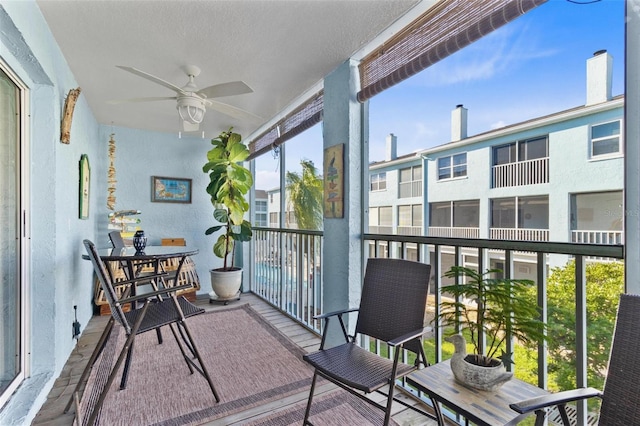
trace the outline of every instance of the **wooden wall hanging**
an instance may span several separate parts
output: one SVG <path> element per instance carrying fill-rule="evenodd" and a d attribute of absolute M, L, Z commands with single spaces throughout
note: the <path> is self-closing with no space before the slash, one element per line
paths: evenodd
<path fill-rule="evenodd" d="M 115 195 L 116 187 L 116 178 L 115 159 L 116 143 L 113 132 L 110 136 L 108 149 L 109 163 L 107 178 L 108 187 L 107 206 L 108 210 L 115 210 L 116 199 Z"/>
<path fill-rule="evenodd" d="M 72 120 L 73 113 L 78 96 L 80 95 L 81 89 L 79 86 L 78 88 L 70 90 L 65 102 L 61 126 L 61 142 L 66 144 L 70 144 L 70 132 Z"/>

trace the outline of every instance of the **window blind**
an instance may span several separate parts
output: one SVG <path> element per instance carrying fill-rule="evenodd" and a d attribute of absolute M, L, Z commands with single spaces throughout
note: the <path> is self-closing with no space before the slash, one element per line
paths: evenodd
<path fill-rule="evenodd" d="M 416 74 L 496 29 L 546 2 L 548 0 L 442 0 L 404 29 L 362 60 L 359 66 L 361 89 L 357 96 L 359 101 L 363 102 L 379 93 Z"/>
<path fill-rule="evenodd" d="M 265 131 L 249 144 L 250 155 L 248 160 L 255 158 L 303 132 L 322 121 L 323 107 L 323 91 L 320 91 L 302 104 L 292 112 Z"/>

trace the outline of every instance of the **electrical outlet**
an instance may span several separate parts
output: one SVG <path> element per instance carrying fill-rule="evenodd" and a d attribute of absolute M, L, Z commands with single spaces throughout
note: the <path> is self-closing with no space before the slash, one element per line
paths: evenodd
<path fill-rule="evenodd" d="M 77 320 L 73 322 L 73 338 L 76 338 L 76 340 L 81 333 L 81 326 L 80 324 Z"/>
<path fill-rule="evenodd" d="M 74 311 L 75 319 L 72 325 L 72 334 L 73 332 L 72 338 L 76 340 L 79 336 L 81 331 L 81 326 L 78 320 L 77 319 L 77 304 L 73 306 L 75 313 Z"/>

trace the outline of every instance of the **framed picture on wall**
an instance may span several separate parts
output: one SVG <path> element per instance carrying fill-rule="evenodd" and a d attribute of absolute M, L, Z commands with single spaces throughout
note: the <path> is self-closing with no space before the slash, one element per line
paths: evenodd
<path fill-rule="evenodd" d="M 185 203 L 192 203 L 192 179 L 156 176 L 152 176 L 151 197 L 152 202 Z"/>
<path fill-rule="evenodd" d="M 81 157 L 79 164 L 79 219 L 88 219 L 89 215 L 90 185 L 90 168 L 88 156 L 84 153 Z"/>
<path fill-rule="evenodd" d="M 343 193 L 344 189 L 344 144 L 339 144 L 324 149 L 324 218 L 344 218 L 344 197 Z"/>

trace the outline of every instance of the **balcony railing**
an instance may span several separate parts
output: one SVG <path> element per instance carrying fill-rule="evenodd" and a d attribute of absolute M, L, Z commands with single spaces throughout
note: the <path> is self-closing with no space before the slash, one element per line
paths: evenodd
<path fill-rule="evenodd" d="M 317 333 L 321 331 L 321 324 L 312 317 L 322 312 L 322 275 L 321 258 L 323 239 L 322 232 L 315 231 L 286 230 L 271 228 L 254 228 L 253 247 L 253 269 L 254 273 L 251 282 L 251 290 L 262 298 L 280 309 Z"/>
<path fill-rule="evenodd" d="M 420 226 L 398 226 L 396 232 L 399 235 L 409 235 L 418 236 L 422 234 L 422 227 Z"/>
<path fill-rule="evenodd" d="M 479 231 L 480 231 L 478 227 L 438 227 L 430 226 L 428 229 L 428 235 L 432 237 L 462 238 L 479 238 Z"/>
<path fill-rule="evenodd" d="M 547 183 L 549 182 L 549 157 L 535 159 L 498 165 L 492 167 L 492 187 L 495 188 L 520 186 Z"/>
<path fill-rule="evenodd" d="M 607 231 L 603 230 L 599 231 L 593 230 L 573 230 L 571 233 L 571 241 L 575 243 L 600 244 L 623 244 L 624 231 Z"/>
<path fill-rule="evenodd" d="M 514 228 L 490 228 L 490 238 L 498 240 L 508 240 L 531 241 L 549 241 L 549 230 L 547 229 Z"/>
<path fill-rule="evenodd" d="M 499 263 L 506 277 L 514 277 L 520 272 L 524 256 L 527 268 L 537 286 L 537 295 L 541 319 L 546 322 L 548 317 L 547 278 L 552 258 L 555 265 L 571 260 L 575 261 L 575 272 L 568 288 L 575 289 L 575 294 L 566 296 L 575 302 L 575 342 L 568 342 L 571 346 L 566 349 L 575 354 L 576 387 L 587 387 L 588 352 L 586 264 L 592 258 L 623 259 L 623 245 L 614 245 L 485 239 L 370 234 L 363 234 L 363 239 L 369 243 L 369 257 L 387 257 L 402 258 L 430 263 L 432 270 L 430 311 L 426 313 L 432 317 L 438 316 L 441 299 L 441 290 L 446 284 L 443 274 L 451 265 L 466 265 L 484 270 Z M 316 332 L 321 332 L 321 324 L 313 322 L 312 315 L 322 312 L 322 233 L 260 228 L 254 230 L 255 236 L 253 241 L 255 274 L 252 281 L 252 291 Z M 540 343 L 537 349 L 537 385 L 546 389 L 549 380 L 548 357 L 545 344 Z M 433 323 L 434 360 L 439 363 L 443 358 L 443 330 Z M 579 403 L 576 408 L 578 424 L 587 424 L 587 403 Z M 360 342 L 373 351 L 387 351 L 379 342 Z M 507 338 L 505 352 L 514 352 L 515 340 Z"/>
<path fill-rule="evenodd" d="M 393 226 L 375 226 L 370 225 L 369 227 L 369 231 L 373 233 L 393 234 Z"/>

